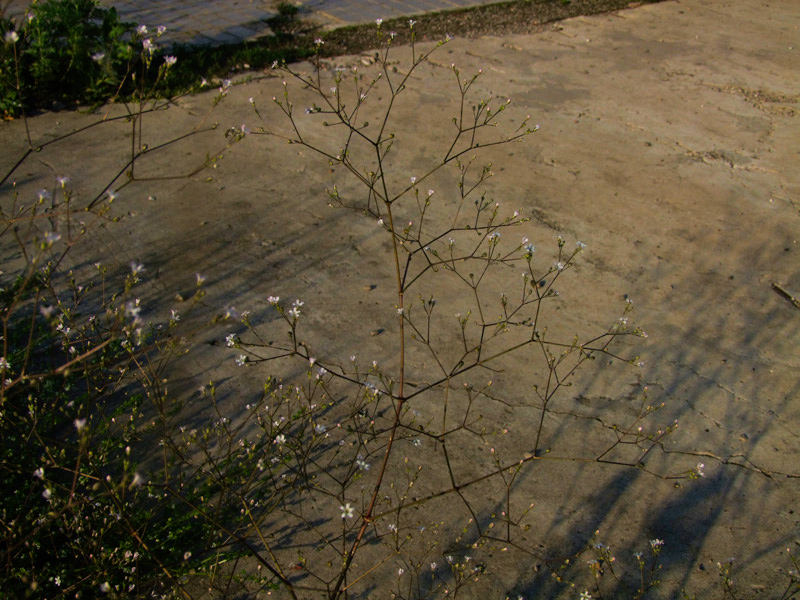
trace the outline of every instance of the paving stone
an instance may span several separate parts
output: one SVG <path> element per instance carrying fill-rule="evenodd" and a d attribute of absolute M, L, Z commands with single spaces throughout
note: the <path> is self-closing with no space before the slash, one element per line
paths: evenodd
<path fill-rule="evenodd" d="M 273 4 L 267 0 L 99 0 L 102 5 L 115 7 L 123 20 L 146 25 L 152 29 L 159 25 L 166 25 L 169 31 L 160 39 L 160 45 L 165 46 L 175 43 L 217 44 L 243 41 L 267 33 L 267 25 L 262 29 L 252 25 L 264 21 L 275 13 Z M 314 20 L 328 27 L 370 22 L 380 18 L 385 19 L 491 3 L 495 0 L 406 0 L 398 1 L 376 0 L 301 0 L 296 3 L 306 10 Z M 5 16 L 23 18 L 29 3 L 24 0 L 10 0 L 5 9 Z"/>

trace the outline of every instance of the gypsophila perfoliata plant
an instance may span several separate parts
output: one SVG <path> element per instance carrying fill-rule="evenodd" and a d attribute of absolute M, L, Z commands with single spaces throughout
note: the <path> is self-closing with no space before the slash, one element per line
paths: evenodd
<path fill-rule="evenodd" d="M 142 277 L 142 265 L 134 264 L 126 275 L 113 279 L 106 266 L 98 262 L 85 279 L 59 269 L 72 249 L 82 244 L 96 225 L 110 219 L 110 195 L 87 211 L 79 205 L 65 176 L 25 203 L 13 186 L 13 202 L 0 211 L 3 232 L 15 231 L 16 254 L 3 235 L 7 269 L 3 276 L 0 310 L 3 338 L 0 395 L 0 436 L 3 440 L 0 467 L 6 491 L 0 500 L 0 518 L 3 524 L 2 590 L 11 597 L 43 597 L 95 595 L 98 590 L 124 595 L 164 588 L 163 574 L 176 575 L 189 569 L 182 557 L 185 548 L 195 549 L 197 541 L 208 535 L 208 523 L 192 521 L 183 504 L 158 491 L 158 478 L 138 467 L 141 454 L 133 450 L 155 427 L 144 419 L 145 399 L 159 393 L 139 367 L 152 355 L 166 356 L 180 348 L 163 337 L 173 326 L 159 331 L 144 321 L 136 294 Z M 118 393 L 121 386 L 137 373 L 142 375 L 140 392 Z M 116 284 L 120 291 L 107 293 Z"/>
<path fill-rule="evenodd" d="M 540 129 L 524 117 L 517 126 L 502 130 L 512 100 L 479 94 L 480 72 L 466 76 L 451 65 L 455 99 L 452 136 L 419 172 L 403 175 L 393 171 L 393 156 L 414 125 L 396 121 L 395 110 L 434 49 L 420 52 L 413 40 L 405 60 L 394 59 L 393 34 L 376 22 L 382 46 L 374 70 L 334 67 L 317 57 L 308 70 L 275 65 L 285 78 L 271 111 L 248 100 L 263 125 L 231 130 L 228 135 L 267 135 L 315 152 L 335 167 L 343 167 L 359 187 L 336 185 L 327 190 L 329 204 L 366 217 L 385 240 L 384 277 L 395 293 L 389 311 L 396 325 L 380 356 L 338 355 L 308 342 L 304 329 L 315 304 L 312 298 L 283 298 L 279 289 L 264 298 L 286 330 L 285 343 L 247 322 L 245 332 L 228 333 L 220 344 L 232 349 L 231 365 L 244 370 L 294 361 L 306 374 L 286 381 L 269 379 L 261 396 L 247 405 L 247 419 L 259 425 L 239 442 L 247 451 L 236 454 L 248 479 L 237 500 L 245 508 L 240 523 L 229 528 L 249 543 L 245 572 L 296 597 L 338 598 L 379 588 L 396 597 L 454 596 L 492 571 L 490 555 L 512 553 L 545 563 L 557 577 L 563 558 L 543 554 L 530 530 L 537 500 L 518 491 L 518 484 L 539 461 L 567 459 L 645 469 L 647 457 L 677 425 L 652 427 L 647 420 L 660 407 L 648 405 L 646 392 L 628 424 L 611 424 L 558 406 L 560 395 L 583 365 L 598 356 L 640 364 L 636 357 L 623 359 L 615 348 L 622 337 L 645 335 L 630 323 L 631 302 L 605 331 L 562 340 L 548 331 L 547 322 L 560 299 L 557 288 L 579 260 L 587 245 L 558 235 L 553 250 L 534 245 L 524 234 L 525 212 L 492 199 L 485 188 L 493 170 L 477 158 L 482 150 L 523 140 Z M 576 456 L 557 448 L 548 421 L 560 414 L 593 422 L 608 435 L 608 444 Z M 531 377 L 529 398 L 504 398 L 502 370 L 515 355 L 538 364 L 520 377 Z M 527 429 L 504 421 L 490 407 L 534 413 Z M 452 181 L 450 190 L 433 187 L 445 177 Z M 295 93 L 314 99 L 298 108 Z M 286 127 L 274 125 L 282 114 Z"/>
<path fill-rule="evenodd" d="M 186 597 L 185 578 L 213 571 L 238 553 L 219 539 L 220 529 L 212 518 L 200 518 L 202 505 L 221 493 L 214 481 L 181 469 L 179 442 L 166 437 L 179 402 L 170 397 L 163 371 L 171 358 L 186 351 L 186 343 L 180 332 L 181 317 L 190 313 L 205 293 L 199 276 L 195 293 L 170 310 L 162 321 L 151 321 L 152 309 L 142 302 L 140 291 L 150 276 L 146 265 L 136 260 L 121 264 L 115 257 L 102 256 L 75 269 L 68 267 L 77 248 L 98 252 L 92 241 L 99 227 L 111 226 L 122 217 L 114 204 L 136 178 L 133 167 L 147 145 L 141 142 L 141 121 L 148 113 L 165 108 L 165 101 L 145 105 L 153 90 L 141 85 L 136 102 L 122 115 L 99 120 L 85 128 L 90 130 L 109 122 L 130 121 L 132 142 L 128 164 L 86 197 L 78 197 L 71 176 L 59 173 L 37 192 L 21 192 L 14 180 L 30 156 L 44 154 L 50 146 L 62 144 L 71 134 L 37 140 L 26 126 L 28 149 L 0 180 L 0 251 L 3 255 L 0 288 L 0 470 L 5 492 L 0 496 L 0 523 L 2 534 L 0 588 L 4 597 Z M 150 451 L 163 448 L 154 468 Z M 223 519 L 229 508 L 214 511 L 215 519 Z M 178 493 L 170 493 L 169 482 L 178 483 Z M 19 42 L 18 36 L 8 36 L 11 44 Z"/>

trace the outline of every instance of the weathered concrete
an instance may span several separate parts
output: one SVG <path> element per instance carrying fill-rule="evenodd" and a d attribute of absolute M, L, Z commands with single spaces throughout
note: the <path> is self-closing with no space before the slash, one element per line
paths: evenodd
<path fill-rule="evenodd" d="M 450 140 L 455 85 L 451 62 L 465 75 L 484 69 L 474 92 L 512 98 L 507 118 L 513 127 L 529 112 L 542 129 L 525 143 L 485 152 L 495 165 L 488 196 L 533 218 L 526 226 L 502 234 L 510 249 L 524 235 L 537 245 L 536 259 L 544 268 L 555 260 L 554 236 L 589 244 L 584 256 L 559 286 L 561 302 L 548 318 L 553 333 L 596 332 L 614 321 L 626 295 L 635 301 L 634 319 L 650 336 L 628 350 L 642 355 L 643 368 L 593 366 L 559 399 L 558 410 L 602 417 L 606 423 L 628 423 L 644 385 L 652 404 L 665 402 L 652 427 L 679 421 L 679 428 L 648 466 L 660 474 L 680 474 L 704 462 L 706 478 L 681 483 L 590 461 L 609 435 L 571 417 L 548 419 L 546 431 L 555 455 L 589 458 L 585 461 L 536 461 L 519 478 L 513 493 L 522 506 L 534 501 L 529 542 L 540 556 L 553 557 L 576 549 L 599 529 L 599 540 L 612 545 L 620 567 L 631 573 L 631 553 L 655 538 L 664 539 L 662 584 L 651 597 L 676 597 L 683 587 L 700 598 L 722 597 L 716 563 L 733 556 L 737 598 L 778 597 L 786 584 L 786 547 L 798 550 L 800 479 L 800 311 L 771 288 L 773 282 L 800 296 L 800 173 L 798 169 L 800 129 L 800 19 L 795 0 L 684 0 L 563 22 L 542 34 L 455 40 L 434 52 L 430 65 L 420 68 L 399 100 L 390 128 L 398 134 L 390 184 L 397 187 L 424 172 Z M 124 221 L 96 235 L 102 259 L 123 271 L 134 258 L 145 263 L 149 277 L 142 301 L 153 316 L 177 292 L 193 289 L 196 271 L 207 276 L 206 315 L 231 306 L 252 311 L 251 320 L 269 336 L 283 335 L 266 295 L 305 299 L 306 339 L 329 364 L 346 364 L 351 353 L 391 368 L 397 320 L 385 240 L 374 220 L 328 208 L 324 188 L 338 182 L 343 193 L 356 192 L 343 171 L 308 150 L 252 134 L 226 152 L 217 169 L 182 180 L 138 181 L 120 190 L 115 205 Z M 52 146 L 25 163 L 17 174 L 21 196 L 30 197 L 60 174 L 72 175 L 80 199 L 100 194 L 126 159 L 128 125 L 108 124 Z M 136 168 L 139 177 L 184 173 L 225 146 L 221 130 L 244 123 L 255 130 L 260 124 L 247 101 L 251 96 L 271 128 L 289 131 L 270 99 L 283 93 L 282 81 L 271 74 L 236 85 L 205 123 L 218 120 L 222 127 L 146 156 Z M 221 382 L 231 413 L 257 392 L 270 367 L 236 368 L 232 350 L 204 345 L 180 363 L 171 388 L 176 394 L 210 380 Z M 496 553 L 488 572 L 469 592 L 474 597 L 576 598 L 576 590 L 560 589 L 530 554 Z M 516 452 L 527 447 L 538 417 L 526 403 L 537 357 L 521 356 L 494 375 L 494 387 L 516 406 L 483 408 L 485 421 L 509 427 Z M 152 148 L 198 124 L 216 92 L 181 100 L 169 110 L 145 116 L 144 136 Z M 30 120 L 34 141 L 69 131 L 97 117 L 73 113 L 49 113 Z M 314 99 L 300 85 L 288 83 L 300 125 L 337 152 L 336 130 L 318 130 L 319 116 L 300 110 Z M 2 124 L 3 170 L 26 145 L 22 122 Z M 402 452 L 436 478 L 445 472 L 432 447 L 407 445 Z M 436 290 L 445 317 L 463 309 L 464 297 L 458 285 L 443 278 Z M 436 190 L 437 212 L 455 204 L 455 176 L 448 172 L 423 184 Z M 419 518 L 468 520 L 461 504 L 447 500 Z M 464 473 L 486 463 L 488 450 L 480 445 L 464 449 Z M 341 58 L 325 66 L 357 66 L 366 76 L 375 72 L 367 56 Z M 414 355 L 408 365 L 417 374 L 429 367 L 423 356 Z M 364 108 L 387 99 L 385 90 L 372 92 Z M 400 74 L 408 63 L 408 49 L 396 50 Z M 98 259 L 97 248 L 84 251 L 86 265 Z M 484 500 L 500 492 L 487 487 Z"/>

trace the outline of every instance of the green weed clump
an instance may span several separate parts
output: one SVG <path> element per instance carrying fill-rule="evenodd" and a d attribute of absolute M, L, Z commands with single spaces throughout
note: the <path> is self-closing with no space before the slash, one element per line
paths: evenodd
<path fill-rule="evenodd" d="M 33 3 L 21 24 L 16 24 L 7 19 L 0 20 L 0 30 L 5 42 L 0 53 L 0 110 L 11 115 L 18 114 L 23 107 L 39 106 L 52 102 L 92 104 L 105 101 L 117 92 L 133 53 L 129 35 L 133 25 L 120 20 L 115 8 L 102 8 L 93 0 L 49 0 L 41 3 Z"/>
<path fill-rule="evenodd" d="M 254 43 L 231 44 L 214 47 L 177 45 L 170 48 L 159 48 L 158 40 L 166 30 L 163 26 L 130 23 L 121 20 L 115 9 L 101 6 L 94 0 L 46 0 L 32 4 L 20 23 L 0 16 L 0 112 L 7 117 L 16 117 L 27 111 L 55 105 L 98 105 L 115 98 L 131 99 L 143 82 L 152 88 L 155 81 L 159 82 L 158 95 L 168 97 L 196 88 L 205 77 L 224 76 L 237 69 L 263 67 L 277 60 L 297 60 L 313 54 L 313 45 L 299 20 L 297 8 L 289 4 L 281 4 L 276 15 L 268 21 L 274 33 Z M 166 63 L 170 68 L 167 74 L 160 70 Z"/>

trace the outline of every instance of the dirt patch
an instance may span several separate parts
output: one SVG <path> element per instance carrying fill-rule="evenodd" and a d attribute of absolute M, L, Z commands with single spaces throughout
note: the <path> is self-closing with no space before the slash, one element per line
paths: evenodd
<path fill-rule="evenodd" d="M 438 41 L 449 35 L 472 38 L 488 34 L 495 35 L 537 33 L 553 22 L 576 16 L 598 14 L 644 4 L 618 0 L 516 0 L 506 2 L 449 11 L 411 15 L 407 17 L 386 20 L 380 25 L 385 35 L 395 34 L 394 44 L 406 44 L 411 42 L 411 31 L 408 20 L 414 20 L 413 32 L 417 41 Z M 330 56 L 363 52 L 379 47 L 374 23 L 336 28 L 324 34 L 325 45 L 324 56 Z"/>

